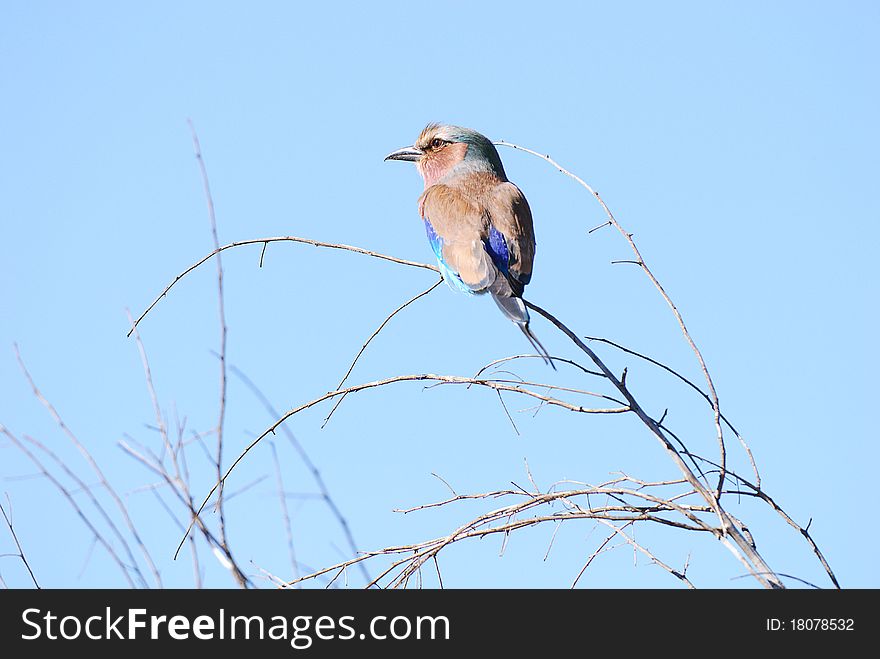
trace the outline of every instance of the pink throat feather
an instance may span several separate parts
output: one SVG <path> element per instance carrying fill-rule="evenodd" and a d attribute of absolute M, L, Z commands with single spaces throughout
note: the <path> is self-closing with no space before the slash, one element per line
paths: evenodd
<path fill-rule="evenodd" d="M 468 146 L 464 143 L 455 143 L 448 145 L 437 153 L 427 155 L 417 163 L 418 170 L 424 181 L 424 188 L 426 189 L 438 182 L 444 176 L 456 165 L 463 160 L 467 152 Z"/>

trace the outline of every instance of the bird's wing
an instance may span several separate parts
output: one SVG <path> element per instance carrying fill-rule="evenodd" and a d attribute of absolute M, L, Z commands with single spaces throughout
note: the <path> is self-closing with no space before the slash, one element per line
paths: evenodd
<path fill-rule="evenodd" d="M 450 186 L 438 184 L 427 189 L 420 198 L 420 206 L 429 239 L 442 268 L 449 270 L 471 292 L 481 292 L 492 286 L 498 275 L 498 269 L 486 247 L 489 236 L 489 222 L 485 211 L 467 196 Z"/>
<path fill-rule="evenodd" d="M 516 295 L 521 295 L 523 287 L 530 282 L 535 252 L 535 243 L 532 217 L 529 205 L 524 195 L 513 183 L 505 182 L 495 186 L 487 196 L 487 210 L 490 223 L 487 248 L 492 254 L 501 271 L 510 279 Z M 500 267 L 506 259 L 506 267 Z"/>

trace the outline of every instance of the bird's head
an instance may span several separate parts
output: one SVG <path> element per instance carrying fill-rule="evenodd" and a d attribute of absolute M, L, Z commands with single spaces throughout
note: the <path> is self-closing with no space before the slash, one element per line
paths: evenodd
<path fill-rule="evenodd" d="M 386 156 L 385 160 L 398 160 L 415 162 L 427 188 L 451 173 L 488 172 L 493 174 L 503 181 L 507 180 L 498 152 L 490 140 L 483 135 L 471 129 L 452 125 L 430 124 L 423 130 L 414 144 L 397 150 Z"/>

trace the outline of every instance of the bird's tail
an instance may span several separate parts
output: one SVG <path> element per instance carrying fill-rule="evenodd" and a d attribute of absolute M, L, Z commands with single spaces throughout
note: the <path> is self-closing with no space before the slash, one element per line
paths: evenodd
<path fill-rule="evenodd" d="M 557 370 L 549 354 L 534 334 L 529 327 L 530 316 L 524 302 L 520 297 L 496 295 L 493 292 L 492 297 L 501 310 L 511 321 L 515 322 L 537 352 L 552 369 Z"/>
<path fill-rule="evenodd" d="M 538 353 L 553 370 L 557 370 L 553 362 L 552 358 L 531 330 L 527 321 L 526 323 L 518 325 L 526 337 Z"/>

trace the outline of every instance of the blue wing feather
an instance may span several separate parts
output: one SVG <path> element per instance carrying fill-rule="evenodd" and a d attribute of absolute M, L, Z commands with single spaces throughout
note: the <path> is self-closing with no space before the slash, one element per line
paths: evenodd
<path fill-rule="evenodd" d="M 443 257 L 442 253 L 443 241 L 437 234 L 429 220 L 425 217 L 424 221 L 427 237 L 434 253 L 443 278 L 447 284 L 453 289 L 473 296 L 476 293 L 462 281 L 458 274 L 451 269 Z"/>
<path fill-rule="evenodd" d="M 500 272 L 507 276 L 512 278 L 519 282 L 524 286 L 529 283 L 531 277 L 530 273 L 526 274 L 518 271 L 516 259 L 512 257 L 504 235 L 492 226 L 490 225 L 488 238 L 484 243 L 486 251 L 490 254 L 493 262 Z"/>
<path fill-rule="evenodd" d="M 505 238 L 495 227 L 490 225 L 488 239 L 484 241 L 484 245 L 494 264 L 499 271 L 506 275 L 508 274 L 510 263 L 510 253 Z"/>

